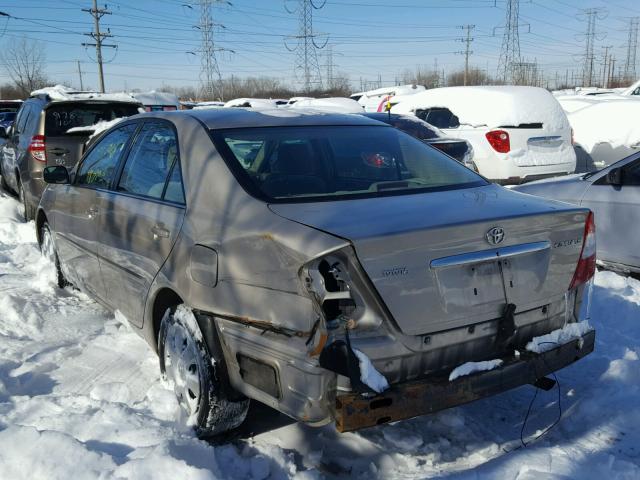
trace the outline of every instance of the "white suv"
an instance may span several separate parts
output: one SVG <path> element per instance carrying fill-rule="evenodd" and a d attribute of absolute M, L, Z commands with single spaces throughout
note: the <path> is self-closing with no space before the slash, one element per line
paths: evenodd
<path fill-rule="evenodd" d="M 505 184 L 520 183 L 531 180 L 573 173 L 576 165 L 576 157 L 572 142 L 571 128 L 566 115 L 553 95 L 542 88 L 518 86 L 491 86 L 487 87 L 453 87 L 433 89 L 403 98 L 391 108 L 393 113 L 412 114 L 439 128 L 446 134 L 469 141 L 474 148 L 474 160 L 481 174 L 494 181 Z"/>

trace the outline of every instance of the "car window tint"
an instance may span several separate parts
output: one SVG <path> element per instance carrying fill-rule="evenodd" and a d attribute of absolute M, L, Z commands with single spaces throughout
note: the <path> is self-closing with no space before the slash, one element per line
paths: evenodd
<path fill-rule="evenodd" d="M 161 199 L 170 169 L 177 158 L 177 141 L 173 130 L 167 123 L 145 123 L 138 136 L 125 164 L 118 186 L 118 191 L 154 198 Z"/>
<path fill-rule="evenodd" d="M 640 161 L 636 161 L 624 167 L 623 168 L 623 185 L 633 185 L 637 186 L 640 185 Z"/>
<path fill-rule="evenodd" d="M 92 149 L 83 160 L 78 170 L 75 185 L 90 186 L 98 188 L 103 188 L 109 185 L 121 154 L 126 144 L 136 128 L 137 124 L 128 124 L 110 132 L 103 137 Z"/>
<path fill-rule="evenodd" d="M 180 162 L 176 159 L 168 182 L 165 191 L 163 199 L 171 202 L 183 204 L 185 203 L 183 184 L 180 165 Z"/>

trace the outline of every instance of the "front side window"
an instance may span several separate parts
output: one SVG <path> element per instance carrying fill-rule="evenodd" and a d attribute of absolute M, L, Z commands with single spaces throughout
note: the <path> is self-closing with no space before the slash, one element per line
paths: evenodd
<path fill-rule="evenodd" d="M 125 164 L 117 189 L 122 192 L 158 199 L 162 198 L 170 171 L 178 158 L 177 143 L 174 131 L 169 124 L 150 122 L 145 124 L 138 135 Z"/>
<path fill-rule="evenodd" d="M 84 158 L 77 172 L 75 184 L 82 186 L 89 186 L 97 188 L 104 188 L 108 187 L 116 168 L 121 154 L 130 137 L 134 132 L 137 126 L 136 124 L 127 124 L 108 133 L 94 146 Z"/>
<path fill-rule="evenodd" d="M 487 185 L 486 181 L 454 160 L 414 138 L 392 127 L 364 126 L 311 126 L 307 127 L 280 127 L 221 130 L 212 132 L 216 145 L 238 178 L 250 191 L 273 201 L 306 201 L 355 197 L 370 197 Z M 261 146 L 250 163 L 238 145 Z"/>

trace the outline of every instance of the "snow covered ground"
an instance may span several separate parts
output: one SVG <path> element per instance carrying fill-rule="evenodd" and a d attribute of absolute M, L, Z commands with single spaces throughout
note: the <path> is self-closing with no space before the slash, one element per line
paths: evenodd
<path fill-rule="evenodd" d="M 543 479 L 640 479 L 640 282 L 607 272 L 597 274 L 593 298 L 591 323 L 598 330 L 596 353 L 559 373 L 563 419 L 547 436 L 521 449 L 519 432 L 534 390 L 528 386 L 443 413 L 355 433 L 339 434 L 330 426 L 318 429 L 302 426 L 267 408 L 254 405 L 244 426 L 228 437 L 212 442 L 199 441 L 177 421 L 177 406 L 172 393 L 159 384 L 157 360 L 143 341 L 112 315 L 75 290 L 58 290 L 52 284 L 52 273 L 39 258 L 33 224 L 19 223 L 16 200 L 0 194 L 0 479 L 208 479 L 361 478 L 402 479 L 425 478 L 538 480 Z M 558 411 L 558 394 L 556 389 L 538 394 L 524 433 L 528 441 L 555 421 Z"/>

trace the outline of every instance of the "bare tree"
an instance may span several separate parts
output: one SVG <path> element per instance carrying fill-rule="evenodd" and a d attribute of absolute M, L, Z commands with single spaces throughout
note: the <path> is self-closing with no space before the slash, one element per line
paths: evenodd
<path fill-rule="evenodd" d="M 9 44 L 7 48 L 2 51 L 0 57 L 9 75 L 22 97 L 28 97 L 31 91 L 44 87 L 47 83 L 47 79 L 44 71 L 45 67 L 45 56 L 44 47 L 41 42 L 22 37 L 18 39 L 13 39 Z"/>

